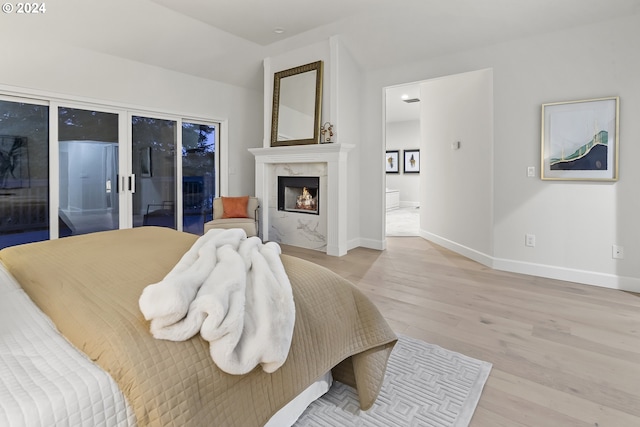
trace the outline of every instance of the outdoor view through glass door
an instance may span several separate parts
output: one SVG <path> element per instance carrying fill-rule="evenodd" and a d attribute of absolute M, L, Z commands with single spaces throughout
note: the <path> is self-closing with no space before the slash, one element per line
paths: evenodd
<path fill-rule="evenodd" d="M 216 195 L 216 155 L 217 125 L 212 125 L 182 122 L 182 174 L 183 178 L 182 185 L 183 207 L 183 231 L 201 235 L 204 231 L 204 223 L 213 219 L 213 200 Z"/>
<path fill-rule="evenodd" d="M 133 226 L 162 226 L 172 228 L 177 228 L 176 209 L 176 169 L 177 121 L 147 117 L 133 116 L 131 122 L 132 148 L 131 156 L 132 160 L 132 172 L 135 177 L 133 190 Z"/>
<path fill-rule="evenodd" d="M 118 114 L 65 107 L 58 107 L 59 172 L 60 177 L 59 202 L 59 237 L 63 237 L 119 228 L 118 168 L 119 140 Z"/>
<path fill-rule="evenodd" d="M 0 248 L 25 243 L 49 239 L 49 107 L 32 102 L 9 101 L 0 99 Z"/>

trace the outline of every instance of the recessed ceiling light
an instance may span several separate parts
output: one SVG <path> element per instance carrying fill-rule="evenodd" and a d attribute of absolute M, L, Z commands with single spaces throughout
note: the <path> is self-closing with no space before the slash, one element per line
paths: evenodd
<path fill-rule="evenodd" d="M 405 100 L 409 98 L 409 95 L 407 94 L 403 94 L 401 97 L 402 100 Z"/>
<path fill-rule="evenodd" d="M 274 29 L 274 33 L 278 34 L 282 34 L 286 31 L 285 30 L 284 28 L 279 27 Z"/>

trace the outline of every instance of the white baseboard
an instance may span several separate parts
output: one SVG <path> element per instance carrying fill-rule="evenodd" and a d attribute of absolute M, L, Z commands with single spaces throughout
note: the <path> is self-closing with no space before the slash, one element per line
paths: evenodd
<path fill-rule="evenodd" d="M 493 261 L 492 257 L 478 251 L 459 244 L 450 240 L 441 237 L 427 232 L 423 230 L 420 230 L 420 236 L 430 241 L 446 248 L 450 250 L 473 260 L 487 266 L 492 267 Z"/>
<path fill-rule="evenodd" d="M 410 207 L 416 207 L 416 208 L 420 206 L 420 204 L 419 202 L 411 201 L 400 201 L 399 205 L 400 205 L 401 208 Z"/>
<path fill-rule="evenodd" d="M 640 293 L 640 279 L 584 270 L 574 269 L 563 267 L 552 266 L 498 258 L 494 258 L 492 267 L 498 270 L 530 275 L 565 281 L 597 286 L 614 289 Z"/>
<path fill-rule="evenodd" d="M 421 230 L 420 234 L 423 238 L 482 264 L 497 270 L 529 275 L 602 287 L 633 292 L 640 293 L 640 278 L 627 277 L 604 273 L 539 264 L 493 257 L 436 235 Z"/>
<path fill-rule="evenodd" d="M 349 241 L 348 245 L 350 250 L 356 247 L 363 247 L 376 250 L 386 250 L 386 240 L 381 240 L 383 241 L 373 239 L 359 238 Z"/>

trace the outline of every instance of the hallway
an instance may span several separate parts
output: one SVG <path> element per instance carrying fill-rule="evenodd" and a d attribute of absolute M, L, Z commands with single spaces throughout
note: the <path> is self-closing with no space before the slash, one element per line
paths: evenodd
<path fill-rule="evenodd" d="M 419 207 L 405 207 L 403 208 L 394 209 L 386 211 L 386 236 L 419 236 L 420 211 Z"/>

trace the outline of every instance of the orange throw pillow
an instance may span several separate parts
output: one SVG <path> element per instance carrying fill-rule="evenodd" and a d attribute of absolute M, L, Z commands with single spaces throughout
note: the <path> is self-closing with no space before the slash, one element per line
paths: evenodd
<path fill-rule="evenodd" d="M 247 209 L 249 196 L 242 196 L 240 197 L 221 197 L 223 206 L 223 213 L 222 218 L 248 218 L 247 213 Z"/>

